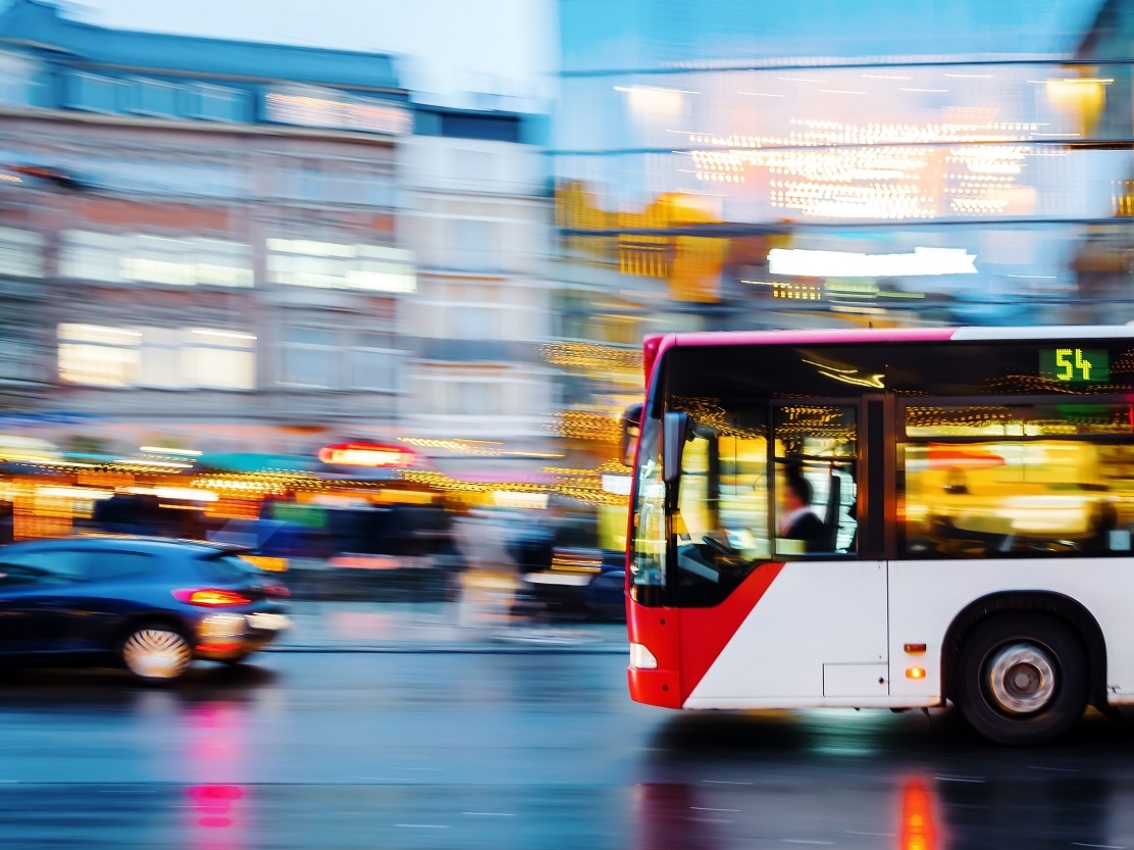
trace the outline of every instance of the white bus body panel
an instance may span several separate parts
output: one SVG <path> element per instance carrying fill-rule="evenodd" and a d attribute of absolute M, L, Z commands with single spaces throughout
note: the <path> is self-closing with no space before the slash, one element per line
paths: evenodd
<path fill-rule="evenodd" d="M 886 698 L 885 681 L 879 686 L 878 664 L 884 669 L 887 662 L 886 563 L 873 561 L 797 562 L 787 563 L 686 701 L 685 707 L 731 707 L 738 700 L 753 707 L 752 700 L 770 700 L 781 707 L 792 705 L 818 705 L 824 698 L 824 665 L 856 665 L 857 670 L 828 672 L 828 679 L 837 678 L 840 691 L 836 699 L 865 698 Z M 859 693 L 846 693 L 856 680 L 862 684 Z"/>
<path fill-rule="evenodd" d="M 893 561 L 889 563 L 891 695 L 918 701 L 941 693 L 941 658 L 944 636 L 953 619 L 970 603 L 989 594 L 1008 591 L 1048 591 L 1066 596 L 1080 603 L 1098 622 L 1107 648 L 1107 685 L 1113 703 L 1134 699 L 1134 559 L 1118 557 L 1099 558 L 1072 558 L 918 561 Z M 925 643 L 928 651 L 922 656 L 909 656 L 902 650 L 906 643 Z M 927 670 L 925 679 L 906 678 L 906 668 L 917 665 Z"/>
<path fill-rule="evenodd" d="M 1134 702 L 1134 558 L 1055 558 L 982 560 L 791 562 L 785 566 L 685 702 L 686 708 L 928 707 L 941 703 L 941 656 L 945 634 L 955 617 L 969 604 L 989 594 L 1007 591 L 1048 591 L 1069 597 L 1084 607 L 1098 622 L 1107 648 L 1107 687 L 1111 703 Z M 906 654 L 905 644 L 926 644 L 924 654 Z M 907 678 L 908 668 L 923 668 L 924 678 Z"/>

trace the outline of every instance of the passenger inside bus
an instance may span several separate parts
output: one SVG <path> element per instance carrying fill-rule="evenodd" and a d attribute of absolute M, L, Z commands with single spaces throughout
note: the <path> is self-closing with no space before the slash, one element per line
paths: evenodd
<path fill-rule="evenodd" d="M 814 490 L 810 482 L 797 471 L 791 471 L 786 477 L 780 492 L 780 539 L 803 541 L 805 552 L 811 553 L 830 550 L 834 547 L 827 545 L 828 534 L 826 526 L 812 508 Z"/>
<path fill-rule="evenodd" d="M 958 443 L 932 442 L 908 444 L 904 450 L 904 499 L 905 535 L 903 549 L 906 556 L 987 558 L 1021 556 L 1130 554 L 1134 527 L 1134 453 L 1128 445 L 1065 439 L 1006 440 Z"/>

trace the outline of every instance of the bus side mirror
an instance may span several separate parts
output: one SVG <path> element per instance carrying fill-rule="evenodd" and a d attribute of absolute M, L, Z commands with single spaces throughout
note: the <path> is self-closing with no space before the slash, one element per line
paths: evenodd
<path fill-rule="evenodd" d="M 663 419 L 663 476 L 666 484 L 674 484 L 680 476 L 682 463 L 682 456 L 685 444 L 689 436 L 689 418 L 686 413 L 678 412 L 666 412 Z"/>
<path fill-rule="evenodd" d="M 627 408 L 622 417 L 620 456 L 621 461 L 624 466 L 633 466 L 636 446 L 641 432 L 641 421 L 644 405 L 636 404 Z"/>

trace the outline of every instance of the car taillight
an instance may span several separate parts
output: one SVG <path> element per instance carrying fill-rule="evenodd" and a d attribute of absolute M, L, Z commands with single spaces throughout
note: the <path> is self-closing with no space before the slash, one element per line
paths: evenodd
<path fill-rule="evenodd" d="M 218 589 L 182 589 L 172 591 L 172 595 L 181 602 L 204 607 L 225 607 L 249 604 L 252 600 L 237 591 Z"/>

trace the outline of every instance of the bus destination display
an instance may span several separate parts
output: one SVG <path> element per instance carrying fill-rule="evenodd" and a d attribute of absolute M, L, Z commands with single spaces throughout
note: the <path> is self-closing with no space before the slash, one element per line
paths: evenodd
<path fill-rule="evenodd" d="M 1088 383 L 1105 382 L 1109 380 L 1109 356 L 1108 351 L 1067 347 L 1042 350 L 1040 354 L 1040 375 L 1044 378 L 1064 383 Z"/>

